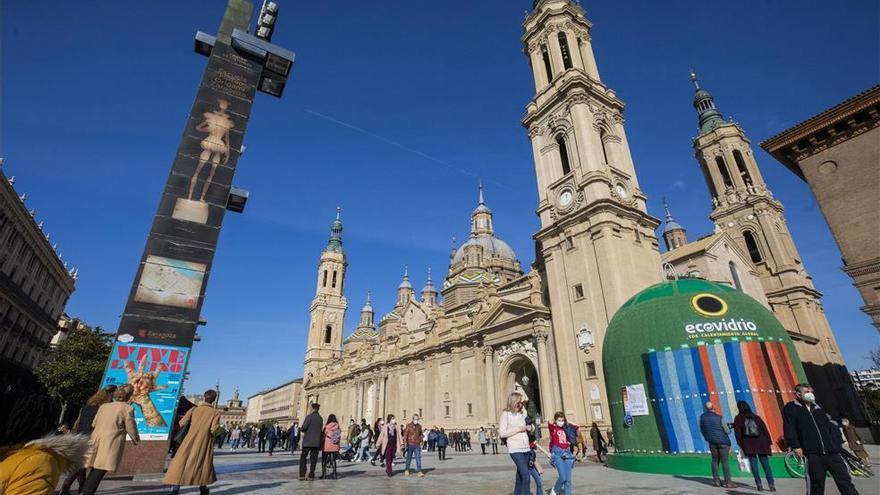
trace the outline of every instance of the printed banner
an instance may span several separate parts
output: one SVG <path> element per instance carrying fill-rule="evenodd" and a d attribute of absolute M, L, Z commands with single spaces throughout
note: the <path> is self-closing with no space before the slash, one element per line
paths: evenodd
<path fill-rule="evenodd" d="M 644 384 L 636 384 L 634 385 L 628 385 L 625 387 L 628 400 L 629 413 L 633 416 L 645 416 L 650 414 L 649 411 L 648 402 Z"/>
<path fill-rule="evenodd" d="M 185 370 L 189 348 L 182 347 L 116 342 L 101 386 L 130 384 L 135 389 L 131 399 L 139 434 L 142 440 L 166 440 L 170 432 Z"/>

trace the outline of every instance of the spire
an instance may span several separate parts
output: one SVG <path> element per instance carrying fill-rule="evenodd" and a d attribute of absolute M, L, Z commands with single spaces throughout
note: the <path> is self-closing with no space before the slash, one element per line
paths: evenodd
<path fill-rule="evenodd" d="M 457 252 L 456 243 L 456 238 L 454 235 L 451 239 L 450 263 L 451 264 L 454 257 Z"/>
<path fill-rule="evenodd" d="M 690 72 L 690 78 L 695 88 L 695 94 L 693 104 L 699 116 L 698 125 L 700 133 L 703 134 L 710 131 L 719 125 L 725 123 L 722 114 L 716 109 L 713 96 L 706 90 L 700 87 L 697 78 L 696 72 L 692 69 Z"/>
<path fill-rule="evenodd" d="M 437 294 L 437 291 L 433 283 L 431 267 L 428 265 L 428 273 L 426 283 L 422 291 L 423 295 L 428 292 Z"/>
<path fill-rule="evenodd" d="M 480 179 L 479 184 L 479 205 L 484 205 L 483 188 L 482 182 Z"/>
<path fill-rule="evenodd" d="M 479 186 L 478 205 L 472 213 L 471 237 L 481 234 L 493 235 L 492 220 L 492 210 L 486 206 L 484 199 L 484 194 L 482 182 L 480 182 Z"/>
<path fill-rule="evenodd" d="M 343 253 L 342 243 L 342 239 L 341 235 L 343 230 L 343 226 L 340 218 L 341 210 L 341 206 L 337 206 L 335 219 L 331 224 L 331 229 L 330 227 L 331 234 L 327 245 L 324 250 L 324 252 L 332 252 Z"/>
<path fill-rule="evenodd" d="M 680 224 L 675 221 L 672 215 L 667 201 L 665 197 L 663 199 L 663 205 L 666 213 L 665 222 L 664 233 L 674 230 L 685 230 Z"/>
<path fill-rule="evenodd" d="M 402 282 L 401 283 L 398 288 L 401 289 L 412 289 L 412 286 L 409 280 L 408 267 L 408 265 L 405 265 L 405 270 Z"/>
<path fill-rule="evenodd" d="M 368 291 L 365 304 L 362 309 L 362 313 L 371 313 L 374 311 L 371 302 L 371 293 L 372 292 Z"/>

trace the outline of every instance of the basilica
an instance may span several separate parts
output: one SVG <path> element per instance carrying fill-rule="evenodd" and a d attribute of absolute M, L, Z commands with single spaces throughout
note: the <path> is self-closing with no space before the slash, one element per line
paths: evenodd
<path fill-rule="evenodd" d="M 601 80 L 592 47 L 591 24 L 580 4 L 567 0 L 536 0 L 533 11 L 524 19 L 522 43 L 532 71 L 535 93 L 521 119 L 532 145 L 538 194 L 536 209 L 541 225 L 535 234 L 536 262 L 524 268 L 511 247 L 495 234 L 492 211 L 480 186 L 467 240 L 450 254 L 448 270 L 437 288 L 429 271 L 424 287 L 417 293 L 405 268 L 394 308 L 377 319 L 368 294 L 356 330 L 349 332 L 343 327 L 348 304 L 344 291 L 347 263 L 339 214 L 332 224 L 330 239 L 321 253 L 310 317 L 299 417 L 316 401 L 343 420 L 366 418 L 369 422 L 390 413 L 406 418 L 418 412 L 426 424 L 467 429 L 496 423 L 508 392 L 518 391 L 528 398 L 528 412 L 547 417 L 560 410 L 577 423 L 610 424 L 609 402 L 619 398 L 607 398 L 601 356 L 606 327 L 617 310 L 634 294 L 669 277 L 704 278 L 743 290 L 773 312 L 791 336 L 817 393 L 849 415 L 857 409 L 840 353 L 822 307 L 820 293 L 814 288 L 786 226 L 782 207 L 764 183 L 747 136 L 739 125 L 723 118 L 710 93 L 700 87 L 693 74 L 698 135 L 693 142 L 697 162 L 712 197 L 710 218 L 716 230 L 691 243 L 667 207 L 662 237 L 667 248 L 661 257 L 656 231 L 662 222 L 648 213 L 628 144 L 623 120 L 624 103 Z"/>

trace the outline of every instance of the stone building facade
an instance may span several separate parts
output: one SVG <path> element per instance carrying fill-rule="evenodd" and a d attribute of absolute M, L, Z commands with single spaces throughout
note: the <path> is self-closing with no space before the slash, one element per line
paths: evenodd
<path fill-rule="evenodd" d="M 267 390 L 262 391 L 249 397 L 243 422 L 252 424 L 263 423 L 277 423 L 286 429 L 300 418 L 302 391 L 302 379 L 295 379 Z"/>
<path fill-rule="evenodd" d="M 537 0 L 524 21 L 523 48 L 531 67 L 535 91 L 522 120 L 532 146 L 538 192 L 535 264 L 525 270 L 508 244 L 495 235 L 492 212 L 483 197 L 482 187 L 470 220 L 470 238 L 453 252 L 440 291 L 435 286 L 429 270 L 424 288 L 417 294 L 405 267 L 394 307 L 377 321 L 369 295 L 361 311 L 358 328 L 345 338 L 343 324 L 348 305 L 344 292 L 347 260 L 342 243 L 342 223 L 338 214 L 318 266 L 316 295 L 312 300 L 299 415 L 314 401 L 344 422 L 394 414 L 400 418 L 420 414 L 425 424 L 468 429 L 497 422 L 507 394 L 516 390 L 528 397 L 528 412 L 547 418 L 560 409 L 575 423 L 609 425 L 609 402 L 620 397 L 607 397 L 601 355 L 606 329 L 615 312 L 634 294 L 663 280 L 663 264 L 737 287 L 771 309 L 792 336 L 824 405 L 841 404 L 840 411 L 852 412 L 843 361 L 823 311 L 820 299 L 789 235 L 780 204 L 765 185 L 745 134 L 738 125 L 722 120 L 711 95 L 698 87 L 695 98 L 700 130 L 693 147 L 712 194 L 714 234 L 689 244 L 685 230 L 668 216 L 663 238 L 669 251 L 661 258 L 656 231 L 661 222 L 647 212 L 645 195 L 639 185 L 624 126 L 624 103 L 602 82 L 592 48 L 591 25 L 580 5 L 569 0 Z"/>
<path fill-rule="evenodd" d="M 225 405 L 218 405 L 218 409 L 220 412 L 220 423 L 230 427 L 237 425 L 242 425 L 246 423 L 247 408 L 243 406 L 243 402 L 240 398 L 238 389 L 236 388 L 231 399 L 227 400 Z"/>
<path fill-rule="evenodd" d="M 58 323 L 68 300 L 75 288 L 76 272 L 67 268 L 50 241 L 49 235 L 43 231 L 43 224 L 35 219 L 35 211 L 25 206 L 26 196 L 14 191 L 14 177 L 8 179 L 0 167 L 0 383 L 0 387 L 11 382 L 31 381 L 29 372 L 41 363 L 52 339 L 58 331 Z"/>
<path fill-rule="evenodd" d="M 809 185 L 842 253 L 843 271 L 851 277 L 865 304 L 861 309 L 871 318 L 874 325 L 880 331 L 880 252 L 877 241 L 877 234 L 880 230 L 880 218 L 877 214 L 877 208 L 880 203 L 880 84 L 827 110 L 761 143 L 762 147 Z"/>

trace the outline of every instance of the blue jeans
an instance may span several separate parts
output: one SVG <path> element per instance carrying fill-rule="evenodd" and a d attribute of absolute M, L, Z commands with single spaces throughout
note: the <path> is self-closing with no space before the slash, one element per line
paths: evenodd
<path fill-rule="evenodd" d="M 365 461 L 369 459 L 369 444 L 365 442 L 366 444 L 359 451 L 359 453 L 356 460 L 361 461 Z"/>
<path fill-rule="evenodd" d="M 775 484 L 773 475 L 769 463 L 769 455 L 747 455 L 751 470 L 757 486 L 762 486 L 759 470 L 758 472 L 758 465 L 759 459 L 769 486 L 774 486 Z"/>
<path fill-rule="evenodd" d="M 528 465 L 529 457 L 529 452 L 524 452 L 520 453 L 509 453 L 517 468 L 515 487 L 513 495 L 530 495 L 530 469 Z"/>
<path fill-rule="evenodd" d="M 543 479 L 541 475 L 538 471 L 536 467 L 530 467 L 530 474 L 531 478 L 535 480 L 536 486 L 536 495 L 544 495 L 543 483 Z"/>
<path fill-rule="evenodd" d="M 422 469 L 421 466 L 421 450 L 420 445 L 415 445 L 411 446 L 407 446 L 405 455 L 406 457 L 405 466 L 405 470 L 410 471 L 411 461 L 414 455 L 415 456 L 416 464 L 416 470 L 420 473 Z"/>
<path fill-rule="evenodd" d="M 561 449 L 555 446 L 551 450 L 553 464 L 557 470 L 558 474 L 558 478 L 554 486 L 554 490 L 557 494 L 561 494 L 563 490 L 566 495 L 572 495 L 571 478 L 571 472 L 576 458 L 572 455 L 570 451 Z"/>

